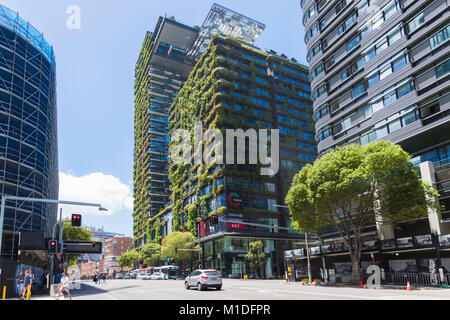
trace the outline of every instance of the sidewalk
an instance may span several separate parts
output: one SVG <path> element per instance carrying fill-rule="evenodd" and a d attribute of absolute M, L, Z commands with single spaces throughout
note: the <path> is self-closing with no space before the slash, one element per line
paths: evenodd
<path fill-rule="evenodd" d="M 317 283 L 317 287 L 325 287 L 346 288 L 350 288 L 361 289 L 360 286 L 361 285 L 343 284 L 338 283 L 333 285 L 332 285 L 320 283 Z M 446 290 L 450 289 L 450 287 L 446 286 L 440 287 L 431 287 L 411 285 L 411 289 L 414 290 Z M 382 289 L 401 290 L 406 290 L 406 285 L 389 285 L 383 284 L 378 290 Z M 300 282 L 283 282 L 283 284 L 289 285 L 302 286 Z M 305 287 L 309 286 L 313 287 L 312 283 L 311 285 L 305 284 Z M 367 289 L 366 285 L 364 285 L 364 289 Z"/>

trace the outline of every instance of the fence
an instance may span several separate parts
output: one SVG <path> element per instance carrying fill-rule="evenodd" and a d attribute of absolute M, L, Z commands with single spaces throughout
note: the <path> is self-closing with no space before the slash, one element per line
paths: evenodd
<path fill-rule="evenodd" d="M 433 281 L 430 273 L 394 273 L 384 272 L 381 276 L 381 283 L 387 285 L 405 285 L 406 287 L 408 280 L 412 286 L 435 286 L 450 285 L 450 273 L 444 274 L 444 281 L 442 281 L 439 274 L 437 276 Z M 347 284 L 351 284 L 352 282 L 350 274 L 344 273 L 345 274 L 340 273 L 335 275 L 336 283 Z M 370 275 L 363 273 L 363 279 L 365 283 Z"/>

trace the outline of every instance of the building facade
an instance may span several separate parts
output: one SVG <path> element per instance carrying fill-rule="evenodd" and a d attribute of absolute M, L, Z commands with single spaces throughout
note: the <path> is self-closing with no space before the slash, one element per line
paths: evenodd
<path fill-rule="evenodd" d="M 52 47 L 47 43 L 42 34 L 18 15 L 4 6 L 0 6 L 0 148 L 0 182 L 1 194 L 33 198 L 58 199 L 57 127 L 56 100 L 56 72 L 55 59 Z M 49 237 L 56 219 L 56 206 L 37 202 L 7 201 L 3 226 L 3 234 L 2 259 L 17 260 L 19 232 L 37 232 Z"/>
<path fill-rule="evenodd" d="M 104 259 L 105 251 L 105 240 L 108 239 L 112 238 L 116 236 L 123 236 L 125 235 L 113 232 L 104 231 L 103 227 L 101 228 L 89 227 L 85 227 L 90 231 L 92 236 L 92 240 L 98 242 L 102 242 L 102 254 L 86 254 L 77 259 L 79 260 L 77 261 L 99 261 Z"/>
<path fill-rule="evenodd" d="M 319 156 L 338 146 L 354 143 L 364 145 L 382 139 L 397 143 L 413 156 L 412 161 L 421 173 L 422 179 L 434 183 L 440 192 L 441 212 L 429 212 L 429 217 L 413 222 L 401 223 L 395 226 L 379 226 L 368 233 L 367 241 L 376 241 L 373 247 L 368 247 L 364 258 L 367 263 L 378 261 L 386 271 L 411 270 L 419 271 L 425 269 L 430 259 L 437 259 L 438 263 L 449 265 L 446 235 L 450 233 L 450 225 L 444 222 L 450 217 L 448 186 L 448 169 L 445 165 L 450 157 L 450 107 L 449 90 L 450 54 L 448 48 L 450 27 L 449 0 L 393 0 L 325 1 L 301 0 L 310 73 Z M 326 250 L 317 252 L 328 257 L 330 263 L 348 263 L 348 258 L 332 258 L 333 254 Z M 402 245 L 405 240 L 409 245 Z"/>
<path fill-rule="evenodd" d="M 135 70 L 135 120 L 134 185 L 134 230 L 135 246 L 138 247 L 147 242 L 149 232 L 148 219 L 156 215 L 169 203 L 170 189 L 170 183 L 168 179 L 168 149 L 169 145 L 168 126 L 168 110 L 196 63 L 208 46 L 212 35 L 219 33 L 224 33 L 238 37 L 253 43 L 264 29 L 265 25 L 241 14 L 214 3 L 201 28 L 197 26 L 192 27 L 178 21 L 173 17 L 160 17 L 153 33 L 147 32 Z"/>
<path fill-rule="evenodd" d="M 118 265 L 118 261 L 121 255 L 134 247 L 133 242 L 134 244 L 133 238 L 120 236 L 116 236 L 105 240 L 104 245 L 105 245 L 104 264 L 105 272 L 112 274 L 115 272 L 120 272 L 121 270 L 120 266 Z"/>
<path fill-rule="evenodd" d="M 250 164 L 249 157 L 265 148 L 269 149 L 274 147 L 249 144 L 245 147 L 247 154 L 245 164 L 237 164 L 228 158 L 221 163 L 216 152 L 205 148 L 203 157 L 210 156 L 212 161 L 186 164 L 170 162 L 169 177 L 172 186 L 171 205 L 150 220 L 152 241 L 156 241 L 173 231 L 189 231 L 198 236 L 202 249 L 202 267 L 219 268 L 224 275 L 239 278 L 246 274 L 257 274 L 250 269 L 245 257 L 251 241 L 262 240 L 268 259 L 265 272 L 267 277 L 284 274 L 282 249 L 291 247 L 291 243 L 299 240 L 299 234 L 288 230 L 290 223 L 289 214 L 281 207 L 293 177 L 304 165 L 315 160 L 316 151 L 308 75 L 308 68 L 273 52 L 265 52 L 247 42 L 230 36 L 219 35 L 213 37 L 208 48 L 198 62 L 181 90 L 175 104 L 170 108 L 169 116 L 171 135 L 178 129 L 189 130 L 194 137 L 194 122 L 202 122 L 203 131 L 213 128 L 223 131 L 224 145 L 234 142 L 234 138 L 229 142 L 225 137 L 225 129 L 243 129 L 268 130 L 271 140 L 273 128 L 279 130 L 279 143 L 280 167 L 266 175 L 261 173 L 262 164 Z M 211 226 L 208 217 L 214 214 L 220 215 L 218 226 Z M 173 139 L 170 149 L 171 153 L 177 144 Z M 203 152 L 193 150 L 193 154 Z"/>
<path fill-rule="evenodd" d="M 147 222 L 148 218 L 157 214 L 166 205 L 170 194 L 168 176 L 168 108 L 173 102 L 187 76 L 192 69 L 192 65 L 185 61 L 187 51 L 192 45 L 198 34 L 198 30 L 178 22 L 173 18 L 166 18 L 160 17 L 153 33 L 147 32 L 136 67 L 135 74 L 135 114 L 134 191 L 134 233 L 135 243 L 137 247 L 147 242 Z"/>

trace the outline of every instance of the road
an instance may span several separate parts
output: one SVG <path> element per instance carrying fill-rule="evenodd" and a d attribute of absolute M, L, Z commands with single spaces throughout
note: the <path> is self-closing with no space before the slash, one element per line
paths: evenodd
<path fill-rule="evenodd" d="M 184 282 L 180 280 L 108 280 L 106 284 L 100 284 L 96 285 L 91 281 L 82 282 L 81 289 L 72 290 L 73 300 L 397 300 L 401 299 L 424 300 L 431 300 L 440 299 L 450 300 L 450 289 L 426 289 L 409 291 L 394 289 L 371 289 L 349 288 L 302 286 L 298 283 L 287 283 L 281 280 L 240 280 L 224 279 L 222 290 L 210 289 L 206 291 L 198 291 L 194 288 L 187 291 L 184 287 Z M 33 299 L 50 299 L 47 297 L 34 297 Z"/>

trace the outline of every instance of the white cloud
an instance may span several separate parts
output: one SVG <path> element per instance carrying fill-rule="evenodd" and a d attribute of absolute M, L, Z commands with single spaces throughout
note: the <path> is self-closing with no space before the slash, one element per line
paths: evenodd
<path fill-rule="evenodd" d="M 59 200 L 93 203 L 99 203 L 109 211 L 100 211 L 96 208 L 79 206 L 65 205 L 60 206 L 63 210 L 63 216 L 69 216 L 74 213 L 93 215 L 113 215 L 121 211 L 127 211 L 131 212 L 133 209 L 133 200 L 131 187 L 121 182 L 120 179 L 112 175 L 106 175 L 100 172 L 93 173 L 83 176 L 77 177 L 71 170 L 67 173 L 60 172 L 59 177 Z"/>

